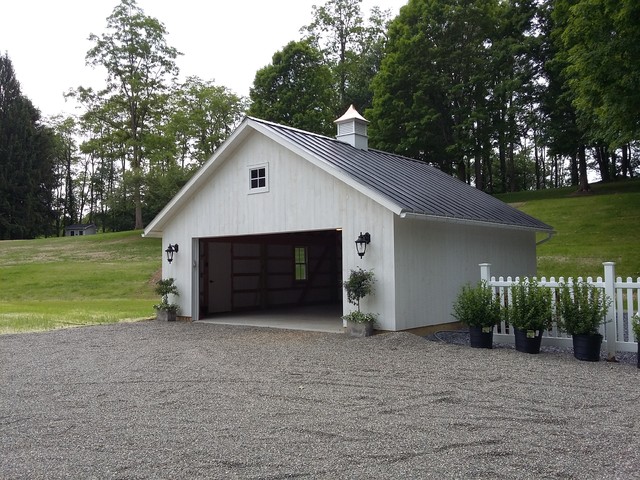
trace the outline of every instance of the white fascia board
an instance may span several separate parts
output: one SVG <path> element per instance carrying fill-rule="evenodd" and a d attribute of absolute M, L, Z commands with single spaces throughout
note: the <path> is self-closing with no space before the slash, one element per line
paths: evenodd
<path fill-rule="evenodd" d="M 308 161 L 319 168 L 348 185 L 359 192 L 375 201 L 395 214 L 400 215 L 403 210 L 401 206 L 374 190 L 362 184 L 347 174 L 342 170 L 329 164 L 316 156 L 312 153 L 265 127 L 260 122 L 252 122 L 253 127 L 269 138 Z"/>
<path fill-rule="evenodd" d="M 402 211 L 399 215 L 400 219 L 410 218 L 440 222 L 455 223 L 498 228 L 505 229 L 536 232 L 541 233 L 546 233 L 551 235 L 555 235 L 556 231 L 552 229 L 548 229 L 515 225 L 505 224 L 494 222 L 468 219 L 446 216 L 438 216 L 429 214 L 425 214 L 413 212 Z"/>
<path fill-rule="evenodd" d="M 166 223 L 173 215 L 177 211 L 188 201 L 197 190 L 203 186 L 213 173 L 224 161 L 233 150 L 240 138 L 247 136 L 245 132 L 248 127 L 248 118 L 245 118 L 242 122 L 205 163 L 194 175 L 167 204 L 161 211 L 149 224 L 145 229 L 143 235 L 145 237 L 158 238 L 162 237 L 163 228 Z"/>

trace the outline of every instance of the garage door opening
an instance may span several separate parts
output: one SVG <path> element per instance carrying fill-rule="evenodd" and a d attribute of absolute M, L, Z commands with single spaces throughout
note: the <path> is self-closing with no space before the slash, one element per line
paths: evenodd
<path fill-rule="evenodd" d="M 340 317 L 342 310 L 342 232 L 338 230 L 278 234 L 208 238 L 200 240 L 199 303 L 199 319 L 213 318 L 231 313 L 268 312 L 292 310 L 307 307 L 334 312 Z"/>

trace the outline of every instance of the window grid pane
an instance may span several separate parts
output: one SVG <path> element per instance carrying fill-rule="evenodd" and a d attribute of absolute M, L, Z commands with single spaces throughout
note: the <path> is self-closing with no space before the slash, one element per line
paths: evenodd
<path fill-rule="evenodd" d="M 307 247 L 294 247 L 295 276 L 295 281 L 302 281 L 307 280 Z"/>

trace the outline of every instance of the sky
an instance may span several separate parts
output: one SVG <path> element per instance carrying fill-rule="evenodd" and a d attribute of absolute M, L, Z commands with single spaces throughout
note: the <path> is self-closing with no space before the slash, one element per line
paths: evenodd
<path fill-rule="evenodd" d="M 138 0 L 137 4 L 146 14 L 161 21 L 168 31 L 166 42 L 184 54 L 177 59 L 181 78 L 197 76 L 204 80 L 214 80 L 216 85 L 225 86 L 238 95 L 248 96 L 256 71 L 270 63 L 272 56 L 290 41 L 300 39 L 300 28 L 312 22 L 312 5 L 322 6 L 326 0 L 149 0 Z M 0 53 L 8 53 L 23 94 L 28 97 L 44 116 L 76 113 L 74 102 L 64 99 L 63 93 L 78 86 L 99 88 L 104 84 L 105 72 L 85 65 L 85 55 L 92 45 L 87 39 L 91 33 L 101 35 L 106 30 L 106 20 L 120 0 L 3 0 L 0 27 Z M 361 6 L 365 19 L 372 5 L 391 11 L 392 19 L 409 0 L 363 0 Z"/>

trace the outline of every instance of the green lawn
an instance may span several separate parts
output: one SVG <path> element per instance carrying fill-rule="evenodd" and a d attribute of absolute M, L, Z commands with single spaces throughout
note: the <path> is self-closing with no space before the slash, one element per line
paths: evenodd
<path fill-rule="evenodd" d="M 141 238 L 141 231 L 103 234 L 80 237 L 72 237 L 0 242 L 2 254 L 0 260 L 0 333 L 23 331 L 45 330 L 73 325 L 108 323 L 152 317 L 154 313 L 152 307 L 157 300 L 153 290 L 153 278 L 157 275 L 161 265 L 161 240 Z"/>
<path fill-rule="evenodd" d="M 538 246 L 538 276 L 591 276 L 595 277 L 603 275 L 602 262 L 611 261 L 616 262 L 616 276 L 640 278 L 640 180 L 632 180 L 592 186 L 594 193 L 585 195 L 577 195 L 574 188 L 568 188 L 536 192 L 522 192 L 497 196 L 502 200 L 513 204 L 518 208 L 554 227 L 557 233 L 551 240 Z"/>

